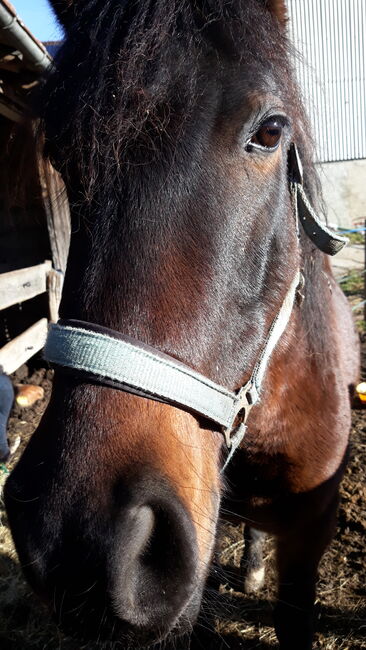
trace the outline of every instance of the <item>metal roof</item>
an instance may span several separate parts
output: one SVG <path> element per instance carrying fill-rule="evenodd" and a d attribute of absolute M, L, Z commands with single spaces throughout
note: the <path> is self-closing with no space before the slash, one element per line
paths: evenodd
<path fill-rule="evenodd" d="M 291 38 L 302 57 L 296 60 L 296 71 L 313 127 L 318 161 L 325 162 L 366 158 L 366 0 L 294 0 L 288 0 L 290 19 L 289 29 Z"/>
<path fill-rule="evenodd" d="M 43 44 L 53 59 L 56 55 L 58 51 L 63 44 L 64 43 L 63 39 L 58 41 L 49 41 L 43 42 Z"/>

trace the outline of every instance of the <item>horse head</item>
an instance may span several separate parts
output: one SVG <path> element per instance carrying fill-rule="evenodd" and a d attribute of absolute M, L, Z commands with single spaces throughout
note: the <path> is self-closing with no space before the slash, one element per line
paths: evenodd
<path fill-rule="evenodd" d="M 288 150 L 295 140 L 306 159 L 306 128 L 289 62 L 283 1 L 191 1 L 51 0 L 67 35 L 53 71 L 42 92 L 43 123 L 46 136 L 46 153 L 64 177 L 71 208 L 72 235 L 60 315 L 119 332 L 157 350 L 234 393 L 247 382 L 300 264 L 300 252 L 288 181 Z M 37 593 L 51 606 L 63 628 L 85 638 L 118 639 L 137 647 L 189 628 L 197 614 L 214 547 L 221 495 L 224 488 L 222 469 L 227 451 L 221 429 L 208 418 L 176 405 L 147 398 L 56 367 L 51 401 L 39 427 L 7 483 L 5 497 L 14 538 L 25 575 Z"/>

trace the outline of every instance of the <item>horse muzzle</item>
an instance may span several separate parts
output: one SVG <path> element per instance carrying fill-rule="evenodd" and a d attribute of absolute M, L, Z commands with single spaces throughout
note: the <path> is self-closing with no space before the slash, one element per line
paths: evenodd
<path fill-rule="evenodd" d="M 123 641 L 126 647 L 143 647 L 161 640 L 172 631 L 176 634 L 184 633 L 186 625 L 191 626 L 198 613 L 205 576 L 200 575 L 195 528 L 185 507 L 165 480 L 145 475 L 129 483 L 117 481 L 108 497 L 108 507 L 100 507 L 100 501 L 93 506 L 88 498 L 87 508 L 84 494 L 79 494 L 79 503 L 58 503 L 57 509 L 51 495 L 52 489 L 38 500 L 22 498 L 32 492 L 22 473 L 22 484 L 18 483 L 19 468 L 15 470 L 6 484 L 5 499 L 15 543 L 26 578 L 36 592 L 51 607 L 55 620 L 65 632 L 84 641 Z"/>

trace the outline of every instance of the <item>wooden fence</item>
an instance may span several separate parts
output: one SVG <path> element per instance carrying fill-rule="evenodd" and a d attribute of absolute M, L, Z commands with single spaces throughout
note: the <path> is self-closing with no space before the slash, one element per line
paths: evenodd
<path fill-rule="evenodd" d="M 43 348 L 47 336 L 48 322 L 56 322 L 58 318 L 58 310 L 62 287 L 62 274 L 54 270 L 50 261 L 45 261 L 44 263 L 34 266 L 0 274 L 0 311 L 7 308 L 35 297 L 46 292 L 48 293 L 49 316 L 42 318 L 18 336 L 3 346 L 0 350 L 0 368 L 7 374 L 11 374 Z"/>

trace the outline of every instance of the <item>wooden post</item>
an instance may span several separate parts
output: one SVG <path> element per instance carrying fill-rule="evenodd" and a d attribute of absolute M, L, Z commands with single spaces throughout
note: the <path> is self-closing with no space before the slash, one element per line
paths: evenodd
<path fill-rule="evenodd" d="M 58 315 L 61 298 L 63 282 L 63 274 L 62 272 L 51 269 L 48 274 L 47 279 L 47 286 L 49 298 L 49 314 L 50 322 L 58 322 Z"/>
<path fill-rule="evenodd" d="M 71 228 L 69 204 L 65 187 L 61 177 L 51 165 L 41 160 L 39 163 L 40 179 L 43 193 L 43 201 L 46 214 L 48 231 L 52 255 L 53 267 L 65 273 L 71 234 Z"/>

